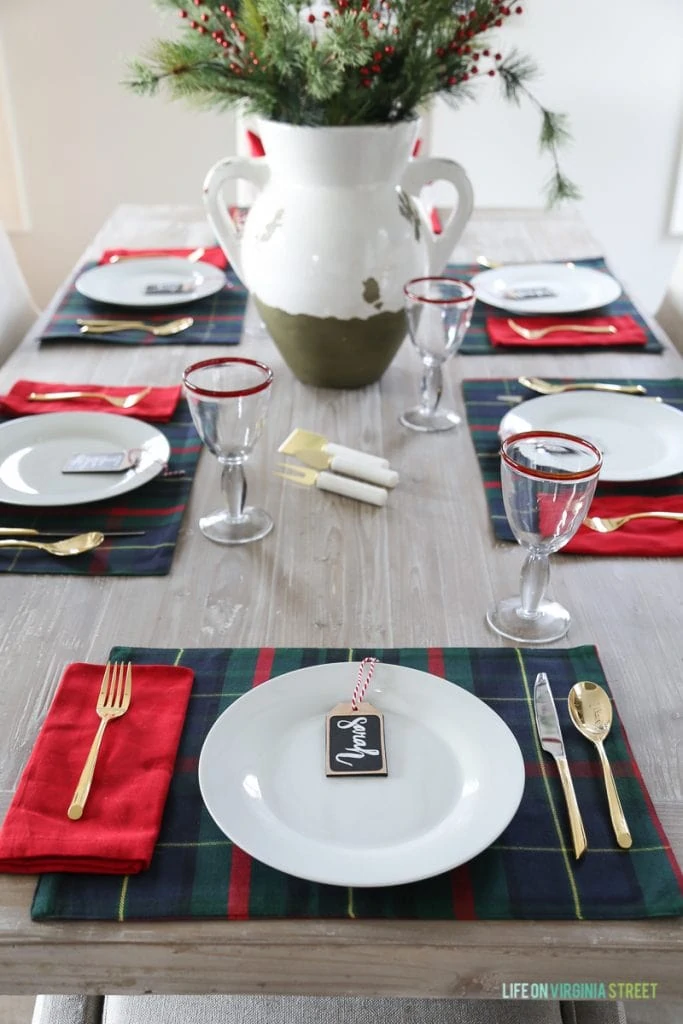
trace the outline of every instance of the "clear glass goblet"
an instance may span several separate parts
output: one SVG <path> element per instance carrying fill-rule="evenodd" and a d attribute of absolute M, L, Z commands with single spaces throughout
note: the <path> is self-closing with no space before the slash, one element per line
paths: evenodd
<path fill-rule="evenodd" d="M 470 324 L 475 300 L 475 290 L 466 282 L 446 277 L 424 277 L 411 280 L 404 287 L 404 300 L 409 335 L 422 360 L 422 373 L 419 405 L 403 413 L 398 419 L 403 425 L 417 431 L 428 432 L 451 430 L 461 422 L 460 417 L 453 411 L 439 408 L 443 387 L 442 366 L 457 351 Z"/>
<path fill-rule="evenodd" d="M 508 521 L 518 543 L 529 550 L 521 571 L 520 594 L 500 601 L 487 611 L 487 622 L 499 635 L 523 643 L 546 643 L 563 637 L 569 628 L 570 614 L 562 605 L 545 597 L 549 576 L 549 555 L 565 546 L 578 530 L 592 501 L 602 463 L 602 453 L 587 440 L 564 433 L 549 431 L 531 431 L 510 436 L 503 441 L 501 449 L 501 476 L 503 500 Z"/>
<path fill-rule="evenodd" d="M 224 357 L 204 360 L 188 367 L 183 373 L 183 385 L 194 424 L 202 441 L 222 466 L 222 485 L 226 506 L 200 518 L 199 525 L 203 534 L 215 542 L 225 544 L 241 544 L 261 539 L 272 530 L 273 522 L 269 514 L 260 508 L 246 507 L 246 481 L 244 473 L 244 463 L 261 435 L 268 408 L 273 374 L 267 365 L 252 359 Z"/>

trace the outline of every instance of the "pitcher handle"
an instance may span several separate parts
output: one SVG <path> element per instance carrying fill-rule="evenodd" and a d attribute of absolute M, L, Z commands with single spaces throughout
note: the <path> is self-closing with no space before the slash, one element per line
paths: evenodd
<path fill-rule="evenodd" d="M 266 158 L 230 157 L 220 161 L 210 169 L 204 181 L 203 194 L 205 208 L 209 222 L 232 267 L 245 286 L 241 257 L 242 242 L 222 197 L 223 186 L 229 181 L 242 178 L 249 181 L 262 190 L 271 175 Z"/>
<path fill-rule="evenodd" d="M 400 185 L 410 194 L 419 199 L 420 191 L 422 187 L 435 180 L 444 180 L 453 184 L 458 195 L 457 207 L 444 226 L 440 235 L 436 235 L 430 230 L 426 239 L 429 252 L 430 274 L 441 274 L 472 213 L 474 201 L 473 189 L 468 177 L 461 165 L 447 158 L 427 157 L 413 160 L 408 164 Z"/>

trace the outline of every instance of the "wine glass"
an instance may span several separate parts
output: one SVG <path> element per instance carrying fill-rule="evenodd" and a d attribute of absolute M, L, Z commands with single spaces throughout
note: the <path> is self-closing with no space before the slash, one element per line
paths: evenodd
<path fill-rule="evenodd" d="M 471 285 L 463 281 L 446 277 L 423 277 L 413 279 L 404 286 L 404 300 L 408 328 L 411 340 L 421 357 L 423 366 L 421 385 L 420 404 L 402 414 L 398 419 L 403 425 L 417 431 L 428 432 L 450 430 L 462 422 L 455 412 L 439 408 L 443 388 L 442 366 L 458 349 L 470 324 L 475 300 L 475 292 Z"/>
<path fill-rule="evenodd" d="M 200 438 L 222 466 L 222 485 L 226 506 L 200 518 L 199 525 L 203 534 L 213 541 L 224 544 L 240 544 L 262 539 L 274 527 L 270 515 L 261 508 L 246 507 L 246 481 L 244 473 L 244 463 L 261 435 L 268 407 L 273 374 L 267 365 L 253 359 L 225 357 L 204 360 L 188 367 L 183 373 L 183 383 L 193 421 Z"/>
<path fill-rule="evenodd" d="M 564 637 L 569 627 L 571 615 L 564 607 L 544 596 L 549 578 L 548 555 L 565 546 L 578 530 L 592 501 L 602 463 L 602 454 L 590 441 L 568 434 L 551 431 L 531 431 L 510 436 L 503 441 L 501 449 L 501 476 L 504 505 L 509 523 L 517 541 L 529 550 L 521 571 L 520 594 L 500 601 L 487 611 L 487 621 L 496 632 L 510 639 L 524 643 L 544 643 Z"/>

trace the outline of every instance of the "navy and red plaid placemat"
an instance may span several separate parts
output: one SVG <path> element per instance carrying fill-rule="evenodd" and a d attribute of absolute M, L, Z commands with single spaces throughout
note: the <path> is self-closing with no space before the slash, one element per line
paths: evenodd
<path fill-rule="evenodd" d="M 459 648 L 407 649 L 176 649 L 114 648 L 108 657 L 140 664 L 179 664 L 194 669 L 195 681 L 156 851 L 149 871 L 127 877 L 57 874 L 40 876 L 31 911 L 34 920 L 135 920 L 213 918 L 240 920 L 259 918 L 473 919 L 635 919 L 683 914 L 683 877 L 651 803 L 617 714 L 606 746 L 634 843 L 628 852 L 617 847 L 611 827 L 597 751 L 571 726 L 567 709 L 567 692 L 576 681 L 590 679 L 607 686 L 595 647 L 584 646 L 565 650 Z M 198 758 L 207 732 L 220 714 L 242 694 L 267 679 L 303 667 L 367 657 L 426 671 L 447 679 L 479 697 L 502 717 L 519 741 L 526 765 L 525 791 L 517 815 L 493 845 L 471 862 L 431 879 L 395 887 L 353 889 L 307 882 L 267 867 L 233 845 L 212 821 L 202 802 L 197 779 Z M 539 748 L 531 697 L 537 672 L 549 673 L 590 850 L 578 864 L 573 858 L 563 794 L 554 761 Z"/>
<path fill-rule="evenodd" d="M 486 329 L 486 318 L 491 317 L 505 319 L 510 315 L 508 311 L 500 310 L 478 301 L 475 306 L 471 325 L 459 350 L 459 354 L 509 354 L 510 349 L 503 346 L 497 347 L 491 344 Z M 610 346 L 610 351 L 626 350 L 633 352 L 657 353 L 663 351 L 663 346 L 652 332 L 626 292 L 622 291 L 618 299 L 600 308 L 599 314 L 606 317 L 619 316 L 631 316 L 647 334 L 647 340 L 645 346 Z M 476 264 L 448 264 L 447 273 L 458 278 L 468 280 L 476 274 L 482 272 L 482 267 Z M 611 272 L 602 258 L 573 261 L 579 266 Z M 583 316 L 590 318 L 596 315 L 596 309 L 584 313 L 572 314 L 572 322 L 580 323 Z M 558 351 L 558 348 L 548 349 L 534 345 L 533 349 L 524 349 L 525 354 L 532 351 Z M 572 346 L 571 351 L 580 352 L 584 347 Z M 592 347 L 588 345 L 584 348 L 588 350 Z"/>
<path fill-rule="evenodd" d="M 134 537 L 106 538 L 103 544 L 89 553 L 70 557 L 56 557 L 34 549 L 0 548 L 0 573 L 87 575 L 163 575 L 169 572 L 202 446 L 192 422 L 187 402 L 181 399 L 170 422 L 155 425 L 167 438 L 171 446 L 171 455 L 167 469 L 169 474 L 182 473 L 182 476 L 161 474 L 139 488 L 116 498 L 82 505 L 41 508 L 17 507 L 0 502 L 0 527 L 30 527 L 41 531 L 58 530 L 75 534 L 90 531 L 144 530 L 144 536 Z"/>
<path fill-rule="evenodd" d="M 534 398 L 539 397 L 512 379 L 466 379 L 462 385 L 469 428 L 483 480 L 489 513 L 495 537 L 500 540 L 515 541 L 505 514 L 500 477 L 500 442 L 498 431 L 500 420 L 515 405 L 505 401 L 506 397 Z M 616 494 L 650 495 L 655 496 L 683 494 L 683 475 L 658 480 L 629 483 L 598 483 L 597 496 Z M 667 403 L 683 411 L 683 378 L 662 379 L 608 378 L 605 382 L 623 385 L 640 384 L 646 387 L 649 396 L 659 396 Z M 577 378 L 548 378 L 551 383 L 575 383 Z"/>
<path fill-rule="evenodd" d="M 226 271 L 226 286 L 214 295 L 192 302 L 164 307 L 122 307 L 93 302 L 82 295 L 75 288 L 75 280 L 80 274 L 98 265 L 92 262 L 81 267 L 70 284 L 61 302 L 41 335 L 41 342 L 78 341 L 84 342 L 135 345 L 201 344 L 232 345 L 239 343 L 248 293 L 231 268 Z M 193 317 L 194 325 L 178 334 L 162 337 L 139 331 L 122 331 L 105 335 L 81 334 L 77 322 L 79 318 L 110 318 L 124 320 L 139 320 L 154 324 L 163 324 L 175 318 Z"/>

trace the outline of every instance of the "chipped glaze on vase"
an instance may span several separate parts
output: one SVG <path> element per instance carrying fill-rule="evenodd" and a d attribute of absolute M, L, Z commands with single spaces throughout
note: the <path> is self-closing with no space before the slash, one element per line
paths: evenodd
<path fill-rule="evenodd" d="M 472 190 L 464 170 L 452 160 L 436 158 L 409 159 L 418 131 L 417 119 L 392 125 L 314 128 L 264 121 L 258 125 L 267 156 L 263 158 L 230 157 L 213 166 L 205 181 L 204 196 L 208 218 L 233 268 L 253 296 L 265 325 L 291 371 L 304 383 L 329 387 L 361 387 L 379 380 L 406 337 L 402 286 L 413 277 L 441 273 L 470 215 L 473 203 Z M 458 192 L 457 208 L 440 235 L 434 235 L 419 201 L 420 188 L 434 180 L 448 180 Z M 222 196 L 224 184 L 240 177 L 252 182 L 260 189 L 239 237 Z"/>

